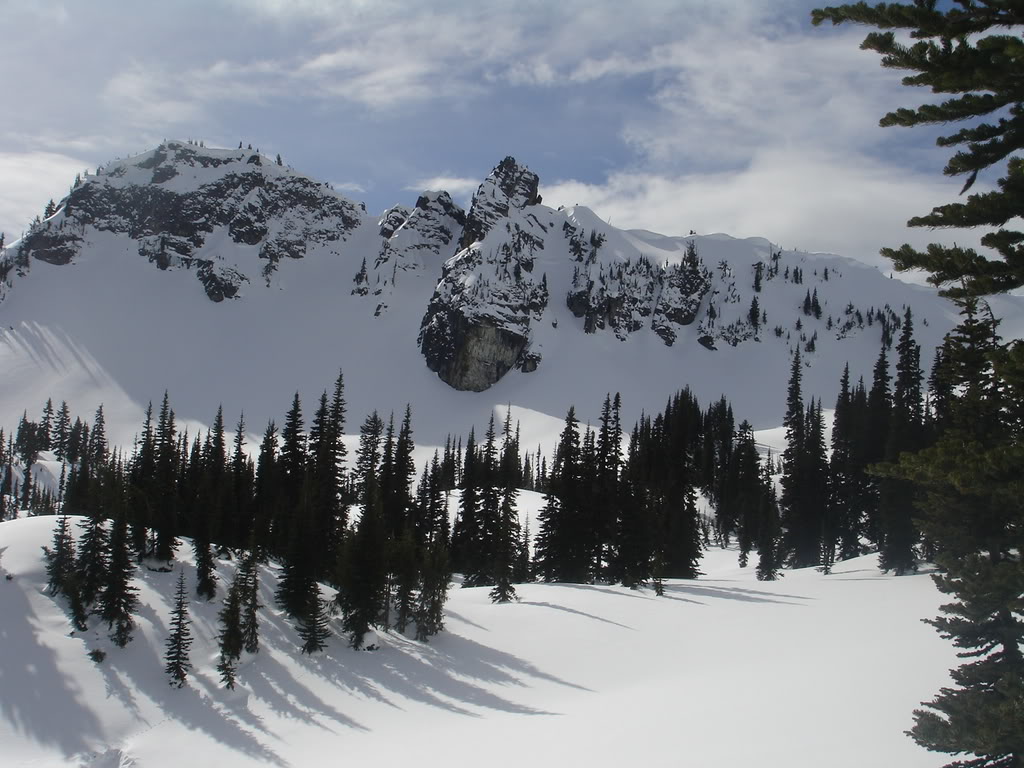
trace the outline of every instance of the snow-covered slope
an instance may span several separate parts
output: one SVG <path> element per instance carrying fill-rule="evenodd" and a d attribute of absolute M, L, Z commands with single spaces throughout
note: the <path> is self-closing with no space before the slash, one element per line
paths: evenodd
<path fill-rule="evenodd" d="M 176 766 L 300 766 L 329 764 L 454 766 L 589 765 L 686 765 L 721 768 L 749 765 L 852 768 L 875 765 L 934 768 L 946 759 L 919 749 L 901 732 L 911 725 L 911 710 L 945 683 L 955 653 L 920 618 L 934 615 L 941 600 L 927 575 L 886 577 L 871 556 L 841 563 L 831 576 L 796 570 L 777 583 L 755 581 L 751 568 L 737 569 L 735 552 L 710 551 L 701 565 L 708 575 L 696 581 L 669 581 L 664 599 L 618 587 L 534 584 L 519 587 L 520 603 L 491 605 L 485 589 L 453 589 L 446 611 L 447 631 L 422 644 L 394 634 L 381 635 L 374 653 L 348 650 L 336 622 L 327 652 L 310 657 L 297 654 L 295 630 L 271 607 L 261 611 L 261 650 L 242 659 L 235 692 L 221 689 L 215 667 L 218 602 L 191 604 L 193 672 L 182 690 L 169 687 L 162 662 L 177 574 L 140 569 L 135 580 L 141 602 L 134 640 L 124 649 L 112 648 L 101 625 L 72 635 L 61 602 L 46 594 L 41 547 L 50 542 L 55 517 L 0 522 L 0 641 L 0 740 L 4 767 L 158 768 Z M 271 606 L 276 569 L 261 569 L 261 601 Z M 195 582 L 187 541 L 178 552 L 189 586 Z M 219 602 L 232 575 L 232 563 L 219 561 Z M 93 648 L 108 652 L 99 665 L 86 656 Z"/>
<path fill-rule="evenodd" d="M 491 172 L 464 213 L 445 192 L 425 192 L 412 207 L 396 206 L 379 218 L 321 183 L 248 149 L 220 150 L 167 141 L 154 151 L 111 163 L 85 178 L 44 222 L 0 256 L 0 425 L 11 429 L 26 408 L 34 416 L 49 396 L 86 418 L 103 402 L 112 441 L 126 443 L 138 431 L 146 404 L 167 392 L 183 424 L 208 424 L 220 403 L 230 424 L 243 411 L 254 436 L 270 418 L 280 419 L 297 390 L 307 406 L 344 369 L 352 430 L 370 410 L 397 411 L 412 403 L 417 443 L 438 446 L 447 434 L 483 426 L 496 405 L 510 404 L 528 432 L 547 441 L 572 403 L 584 420 L 594 418 L 606 392 L 621 391 L 627 425 L 643 410 L 658 410 L 675 390 L 689 385 L 704 403 L 726 394 L 738 416 L 766 428 L 781 423 L 790 353 L 799 345 L 805 350 L 805 393 L 832 403 L 843 366 L 849 360 L 853 376 L 869 376 L 883 335 L 912 306 L 924 364 L 954 320 L 953 307 L 929 289 L 906 284 L 846 258 L 781 250 L 764 239 L 736 239 L 720 234 L 675 237 L 613 228 L 586 207 L 555 210 L 542 204 L 537 176 L 508 157 Z M 1011 329 L 1022 327 L 1021 300 L 1009 297 L 995 308 Z M 815 293 L 821 317 L 803 313 L 804 300 Z M 751 323 L 751 304 L 756 297 L 760 321 Z"/>

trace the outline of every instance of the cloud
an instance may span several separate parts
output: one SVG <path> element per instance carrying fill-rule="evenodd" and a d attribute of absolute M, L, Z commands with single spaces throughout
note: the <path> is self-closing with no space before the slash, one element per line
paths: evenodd
<path fill-rule="evenodd" d="M 87 167 L 87 163 L 78 158 L 58 153 L 34 151 L 22 153 L 0 152 L 0 177 L 5 181 L 0 186 L 0 231 L 4 232 L 8 244 L 21 235 L 35 216 L 41 215 L 48 199 L 59 200 L 66 194 L 76 174 L 81 172 Z"/>
<path fill-rule="evenodd" d="M 431 190 L 436 191 L 447 191 L 450 195 L 461 199 L 469 197 L 476 192 L 481 183 L 481 179 L 477 179 L 462 177 L 446 176 L 442 175 L 416 181 L 405 187 L 406 190 L 420 192 Z"/>
<path fill-rule="evenodd" d="M 837 253 L 888 269 L 889 263 L 877 255 L 880 248 L 908 242 L 918 247 L 935 241 L 977 246 L 977 236 L 905 228 L 906 220 L 956 197 L 959 183 L 937 184 L 935 175 L 901 172 L 867 157 L 798 149 L 771 149 L 760 152 L 748 166 L 738 170 L 674 175 L 632 172 L 614 173 L 603 183 L 594 184 L 566 181 L 543 187 L 544 201 L 551 206 L 586 204 L 615 226 L 650 230 L 671 235 L 684 235 L 692 229 L 702 234 L 722 232 L 738 237 L 764 236 L 784 248 Z"/>
<path fill-rule="evenodd" d="M 356 194 L 365 194 L 367 190 L 366 187 L 356 182 L 331 182 L 331 186 L 338 191 Z"/>

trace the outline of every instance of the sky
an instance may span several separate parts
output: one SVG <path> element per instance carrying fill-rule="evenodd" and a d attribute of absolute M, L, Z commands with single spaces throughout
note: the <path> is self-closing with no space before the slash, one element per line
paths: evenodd
<path fill-rule="evenodd" d="M 539 174 L 545 204 L 589 206 L 612 225 L 682 236 L 690 231 L 764 237 L 785 248 L 838 253 L 889 269 L 878 253 L 880 246 L 939 241 L 976 245 L 974 234 L 907 230 L 905 220 L 955 198 L 963 182 L 941 175 L 949 151 L 937 149 L 929 129 L 879 128 L 878 119 L 889 110 L 934 99 L 929 92 L 902 87 L 899 72 L 881 69 L 877 54 L 859 50 L 865 27 L 811 27 L 809 11 L 819 3 L 797 0 L 642 0 L 630 3 L 595 0 L 446 0 L 433 3 L 387 0 L 177 0 L 167 3 L 114 0 L 0 0 L 0 67 L 4 105 L 0 118 L 0 230 L 14 240 L 47 202 L 65 195 L 77 172 L 153 148 L 164 138 L 203 140 L 207 146 L 252 145 L 309 175 L 329 182 L 376 214 L 395 204 L 411 205 L 423 189 L 446 188 L 462 205 L 499 160 L 510 154 Z M 996 180 L 982 176 L 974 190 L 983 190 Z"/>

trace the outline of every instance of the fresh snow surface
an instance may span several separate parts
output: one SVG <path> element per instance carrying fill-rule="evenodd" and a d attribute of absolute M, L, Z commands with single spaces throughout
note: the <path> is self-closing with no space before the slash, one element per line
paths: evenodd
<path fill-rule="evenodd" d="M 919 748 L 902 732 L 912 724 L 911 710 L 949 681 L 947 670 L 957 662 L 952 648 L 919 619 L 935 615 L 941 598 L 926 574 L 896 578 L 880 574 L 873 555 L 842 563 L 827 577 L 811 569 L 788 572 L 779 582 L 756 582 L 752 567 L 738 569 L 735 551 L 709 550 L 698 581 L 669 581 L 664 598 L 615 586 L 519 585 L 520 603 L 491 605 L 485 588 L 451 590 L 444 632 L 425 645 L 389 632 L 378 636 L 379 651 L 349 650 L 335 619 L 328 651 L 311 657 L 298 654 L 295 629 L 272 606 L 261 611 L 261 651 L 242 661 L 233 693 L 218 686 L 215 619 L 234 565 L 220 560 L 218 601 L 191 604 L 193 671 L 184 689 L 171 688 L 163 671 L 163 656 L 178 567 L 194 586 L 191 547 L 182 542 L 173 574 L 140 569 L 135 580 L 141 602 L 133 641 L 123 650 L 111 646 L 101 625 L 71 635 L 62 600 L 47 595 L 41 547 L 50 543 L 55 517 L 0 522 L 0 740 L 3 766 L 121 768 L 347 765 L 628 766 L 688 765 L 709 768 L 763 765 L 793 768 L 938 767 L 947 760 Z M 273 606 L 274 566 L 261 570 L 261 601 Z M 91 648 L 109 652 L 100 665 L 86 657 Z"/>

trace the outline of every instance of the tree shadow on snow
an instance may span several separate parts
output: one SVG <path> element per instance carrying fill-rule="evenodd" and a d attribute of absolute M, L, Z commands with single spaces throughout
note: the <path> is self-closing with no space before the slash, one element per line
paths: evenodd
<path fill-rule="evenodd" d="M 518 604 L 549 608 L 584 617 L 615 626 L 632 631 L 636 631 L 633 628 L 615 621 L 593 614 L 569 607 L 548 602 L 534 601 L 529 601 L 523 600 Z"/>
<path fill-rule="evenodd" d="M 481 718 L 480 709 L 527 715 L 552 715 L 556 713 L 518 703 L 489 689 L 489 685 L 528 688 L 531 680 L 544 681 L 585 691 L 590 690 L 542 671 L 523 659 L 449 632 L 443 632 L 424 645 L 393 633 L 385 634 L 388 642 L 379 650 L 354 652 L 344 646 L 345 637 L 334 636 L 325 652 L 305 661 L 312 671 L 336 686 L 367 695 L 401 709 L 402 699 L 441 708 L 451 713 Z"/>
<path fill-rule="evenodd" d="M 201 732 L 216 741 L 250 758 L 280 766 L 287 766 L 286 761 L 242 727 L 234 716 L 235 712 L 225 710 L 199 687 L 210 687 L 208 679 L 200 672 L 194 671 L 184 688 L 172 687 L 163 671 L 164 663 L 150 644 L 140 643 L 129 656 L 115 649 L 100 667 L 106 677 L 130 679 L 131 685 L 123 688 L 112 680 L 108 682 L 108 689 L 115 691 L 133 688 L 151 699 L 169 719 L 175 720 L 190 730 Z M 250 720 L 250 725 L 261 730 L 262 723 L 245 711 L 241 718 Z"/>
<path fill-rule="evenodd" d="M 742 602 L 783 604 L 790 605 L 801 605 L 805 604 L 793 600 L 806 601 L 812 599 L 807 597 L 734 587 L 715 586 L 705 582 L 688 582 L 682 583 L 670 583 L 664 585 L 665 596 L 674 599 L 680 599 L 689 602 L 700 602 L 680 596 L 687 595 L 698 597 L 733 600 Z"/>
<path fill-rule="evenodd" d="M 0 716 L 16 730 L 39 744 L 57 748 L 67 757 L 91 749 L 96 741 L 103 738 L 102 726 L 82 691 L 68 675 L 58 667 L 58 655 L 40 640 L 51 633 L 38 626 L 38 619 L 21 585 L 16 578 L 12 581 L 0 580 L 0 649 Z"/>

